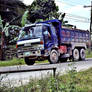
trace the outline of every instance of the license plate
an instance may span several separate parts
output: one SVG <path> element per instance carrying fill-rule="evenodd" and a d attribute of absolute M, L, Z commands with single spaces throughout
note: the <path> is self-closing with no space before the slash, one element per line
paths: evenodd
<path fill-rule="evenodd" d="M 25 43 L 24 46 L 31 46 L 31 43 Z"/>
<path fill-rule="evenodd" d="M 26 52 L 25 51 L 24 56 L 30 56 L 31 53 L 30 52 Z"/>

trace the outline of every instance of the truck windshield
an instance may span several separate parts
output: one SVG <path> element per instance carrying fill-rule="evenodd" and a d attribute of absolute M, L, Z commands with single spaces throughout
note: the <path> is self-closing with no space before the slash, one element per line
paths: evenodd
<path fill-rule="evenodd" d="M 26 27 L 20 31 L 19 40 L 26 39 L 31 39 L 42 38 L 42 26 L 40 25 L 36 25 L 38 26 L 34 26 Z"/>

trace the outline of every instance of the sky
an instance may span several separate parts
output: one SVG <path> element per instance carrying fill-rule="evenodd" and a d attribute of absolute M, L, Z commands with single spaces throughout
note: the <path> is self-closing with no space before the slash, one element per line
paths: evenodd
<path fill-rule="evenodd" d="M 55 0 L 56 5 L 59 7 L 59 12 L 60 12 L 66 13 L 65 19 L 63 20 L 67 20 L 69 24 L 76 25 L 78 29 L 89 30 L 90 22 L 90 9 L 92 8 L 85 8 L 82 6 L 87 5 L 91 5 L 91 0 Z M 30 5 L 34 0 L 22 0 L 26 5 Z"/>

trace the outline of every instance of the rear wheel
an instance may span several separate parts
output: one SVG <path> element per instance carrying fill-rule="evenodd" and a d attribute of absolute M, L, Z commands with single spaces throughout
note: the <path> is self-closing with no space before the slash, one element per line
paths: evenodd
<path fill-rule="evenodd" d="M 29 57 L 24 57 L 26 58 L 24 59 L 26 64 L 29 65 L 33 65 L 35 62 L 36 61 L 28 58 Z"/>
<path fill-rule="evenodd" d="M 80 51 L 80 60 L 85 60 L 86 54 L 85 53 L 85 49 L 82 48 Z"/>
<path fill-rule="evenodd" d="M 73 51 L 72 58 L 73 56 L 73 61 L 78 61 L 79 59 L 79 50 L 75 48 Z"/>
<path fill-rule="evenodd" d="M 49 59 L 48 59 L 51 64 L 54 64 L 59 62 L 59 54 L 57 50 L 53 49 L 50 54 Z"/>

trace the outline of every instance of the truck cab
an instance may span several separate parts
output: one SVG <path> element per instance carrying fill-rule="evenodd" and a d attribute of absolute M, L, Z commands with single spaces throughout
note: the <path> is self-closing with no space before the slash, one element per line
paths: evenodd
<path fill-rule="evenodd" d="M 56 30 L 53 25 L 45 23 L 36 23 L 38 24 L 33 24 L 27 25 L 21 29 L 19 37 L 16 45 L 17 49 L 17 56 L 20 58 L 24 58 L 26 63 L 26 64 L 30 65 L 34 64 L 35 60 L 43 60 L 43 59 L 48 57 L 51 49 L 53 48 L 51 47 L 57 47 L 58 45 L 58 41 L 56 33 Z M 53 32 L 51 31 L 53 28 Z"/>

